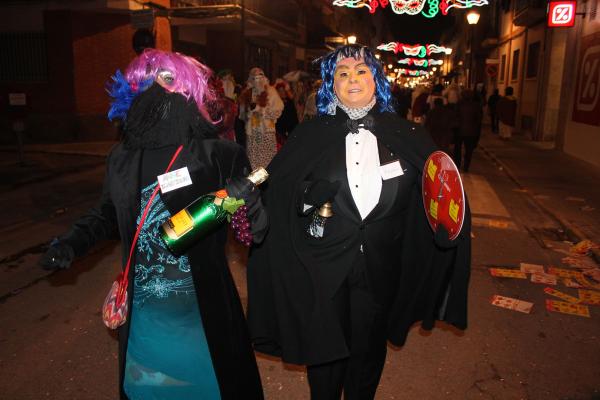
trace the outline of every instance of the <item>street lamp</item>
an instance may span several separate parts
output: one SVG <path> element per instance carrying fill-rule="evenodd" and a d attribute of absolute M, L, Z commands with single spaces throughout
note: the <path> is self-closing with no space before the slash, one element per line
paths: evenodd
<path fill-rule="evenodd" d="M 348 44 L 352 44 L 351 45 L 356 43 L 357 39 L 358 38 L 354 35 L 351 35 L 347 37 L 347 40 Z"/>
<path fill-rule="evenodd" d="M 471 30 L 470 51 L 470 64 L 469 79 L 469 83 L 468 81 L 469 86 L 474 86 L 475 67 L 474 46 L 475 26 L 478 22 L 480 18 L 480 14 L 476 11 L 472 9 L 466 16 L 468 23 L 471 27 L 470 32 Z"/>

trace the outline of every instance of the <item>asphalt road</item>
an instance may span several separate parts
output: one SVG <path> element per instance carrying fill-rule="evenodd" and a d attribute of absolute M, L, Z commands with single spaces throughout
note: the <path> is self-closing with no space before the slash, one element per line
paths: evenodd
<path fill-rule="evenodd" d="M 590 306 L 591 318 L 549 312 L 545 308 L 544 286 L 526 280 L 491 277 L 488 267 L 518 267 L 520 262 L 561 266 L 564 235 L 559 226 L 522 193 L 493 163 L 477 151 L 471 174 L 465 176 L 466 190 L 470 198 L 474 219 L 474 244 L 469 306 L 470 329 L 463 333 L 441 323 L 433 332 L 425 332 L 414 326 L 405 347 L 390 349 L 376 399 L 600 399 L 600 307 Z M 0 247 L 0 399 L 61 399 L 96 400 L 117 398 L 117 344 L 115 335 L 103 326 L 100 316 L 100 307 L 118 268 L 120 249 L 118 242 L 103 243 L 87 256 L 76 261 L 71 269 L 49 274 L 35 265 L 45 243 L 68 227 L 71 221 L 94 202 L 102 182 L 103 168 L 91 166 L 83 172 L 47 178 L 3 192 L 0 204 L 2 220 Z M 258 355 L 266 399 L 309 399 L 304 369 Z M 230 265 L 241 295 L 245 301 L 245 251 L 231 242 L 227 247 Z M 489 299 L 495 294 L 517 298 L 534 303 L 531 313 L 527 314 L 492 306 Z M 557 289 L 575 296 L 575 290 L 559 285 Z"/>

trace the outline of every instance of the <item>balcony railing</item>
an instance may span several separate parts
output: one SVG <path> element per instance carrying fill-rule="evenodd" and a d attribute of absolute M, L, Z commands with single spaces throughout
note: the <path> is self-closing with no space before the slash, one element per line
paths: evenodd
<path fill-rule="evenodd" d="M 299 15 L 301 11 L 297 3 L 291 0 L 279 0 L 275 1 L 263 0 L 244 0 L 244 5 L 245 9 L 260 16 L 280 23 L 291 28 L 295 28 L 297 24 Z M 202 7 L 228 7 L 237 8 L 242 6 L 242 0 L 172 0 L 171 4 L 173 8 Z M 285 12 L 280 11 L 285 9 Z"/>

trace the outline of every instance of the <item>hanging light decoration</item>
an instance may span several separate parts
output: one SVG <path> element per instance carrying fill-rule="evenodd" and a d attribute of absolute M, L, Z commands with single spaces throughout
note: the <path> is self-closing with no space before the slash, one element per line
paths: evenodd
<path fill-rule="evenodd" d="M 411 45 L 398 42 L 388 42 L 390 43 L 378 45 L 377 49 L 383 51 L 391 51 L 395 53 L 403 53 L 408 56 L 413 57 L 418 57 L 422 58 L 438 53 L 451 54 L 453 49 L 440 46 L 433 44 L 421 45 L 419 44 Z"/>
<path fill-rule="evenodd" d="M 370 13 L 375 13 L 378 7 L 385 8 L 389 4 L 394 13 L 399 14 L 416 15 L 420 14 L 431 19 L 440 13 L 446 16 L 451 8 L 464 9 L 480 6 L 489 5 L 488 0 L 334 0 L 332 5 L 351 8 L 358 8 L 367 7 Z"/>
<path fill-rule="evenodd" d="M 409 65 L 413 65 L 421 67 L 425 67 L 437 65 L 443 65 L 443 60 L 428 59 L 410 58 L 403 58 L 396 61 L 400 64 Z"/>

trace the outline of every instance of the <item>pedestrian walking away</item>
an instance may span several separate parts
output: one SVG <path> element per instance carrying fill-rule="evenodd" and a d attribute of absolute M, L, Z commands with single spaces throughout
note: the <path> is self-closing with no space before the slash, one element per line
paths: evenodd
<path fill-rule="evenodd" d="M 501 139 L 508 140 L 512 135 L 515 126 L 517 107 L 517 99 L 513 96 L 514 90 L 510 85 L 505 90 L 505 95 L 498 100 L 497 106 L 497 110 L 499 122 L 499 135 Z"/>
<path fill-rule="evenodd" d="M 452 142 L 453 142 L 455 130 L 458 125 L 458 116 L 455 108 L 444 104 L 443 99 L 438 97 L 434 101 L 434 107 L 426 113 L 425 127 L 438 147 L 443 151 L 448 153 Z"/>
<path fill-rule="evenodd" d="M 454 150 L 454 162 L 459 169 L 462 165 L 464 172 L 468 172 L 470 167 L 473 152 L 477 146 L 481 135 L 482 111 L 480 103 L 475 97 L 475 93 L 469 89 L 465 89 L 461 95 L 462 97 L 458 104 L 458 125 L 457 134 Z M 462 150 L 463 144 L 465 149 L 464 158 L 463 162 Z"/>
<path fill-rule="evenodd" d="M 467 206 L 462 232 L 452 241 L 443 227 L 435 231 L 430 228 L 423 206 L 421 180 L 426 159 L 437 149 L 424 129 L 399 117 L 393 112 L 390 87 L 379 62 L 369 48 L 357 45 L 345 45 L 324 56 L 321 63 L 322 84 L 317 97 L 319 116 L 299 125 L 269 166 L 270 180 L 263 194 L 271 226 L 264 243 L 251 251 L 248 268 L 248 322 L 256 351 L 280 357 L 287 363 L 306 365 L 312 400 L 339 400 L 343 392 L 346 399 L 373 399 L 385 364 L 388 341 L 399 346 L 404 344 L 409 328 L 420 320 L 424 329 L 432 329 L 435 320 L 443 320 L 461 329 L 466 329 L 467 289 L 470 271 L 470 219 Z"/>
<path fill-rule="evenodd" d="M 498 89 L 494 89 L 493 94 L 489 96 L 487 104 L 488 106 L 488 110 L 490 117 L 491 130 L 493 134 L 498 134 L 499 128 L 499 123 L 497 109 L 497 104 L 500 98 Z"/>
<path fill-rule="evenodd" d="M 121 399 L 201 400 L 214 399 L 263 399 L 262 388 L 240 301 L 225 258 L 226 227 L 222 227 L 193 246 L 180 258 L 170 253 L 159 237 L 159 229 L 166 220 L 200 196 L 223 187 L 245 200 L 249 208 L 259 212 L 259 197 L 246 190 L 239 190 L 239 180 L 249 172 L 249 162 L 242 148 L 232 141 L 219 139 L 206 107 L 215 98 L 207 84 L 212 71 L 191 57 L 152 49 L 146 51 L 132 61 L 123 75 L 118 70 L 109 91 L 113 99 L 108 118 L 122 120 L 122 139 L 108 156 L 103 193 L 97 205 L 75 222 L 69 231 L 54 241 L 39 263 L 46 269 L 68 268 L 76 256 L 83 256 L 97 243 L 118 233 L 121 240 L 123 265 L 131 263 L 127 289 L 128 314 L 125 323 L 118 328 L 119 346 L 119 386 Z M 168 186 L 169 174 L 163 175 L 168 165 L 177 175 L 177 184 Z"/>

